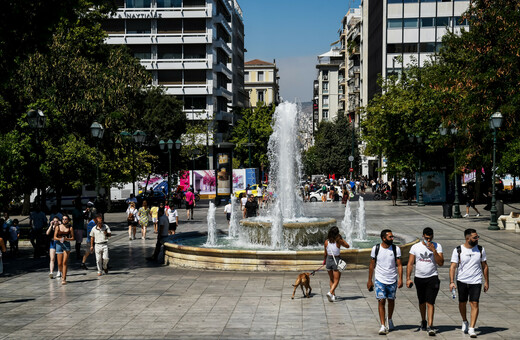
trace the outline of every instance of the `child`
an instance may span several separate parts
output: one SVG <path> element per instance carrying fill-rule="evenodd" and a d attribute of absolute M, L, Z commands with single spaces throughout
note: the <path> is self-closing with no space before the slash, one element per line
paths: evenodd
<path fill-rule="evenodd" d="M 10 239 L 9 237 L 10 249 L 11 254 L 14 258 L 17 255 L 18 251 L 18 241 L 20 234 L 19 222 L 18 219 L 14 219 L 12 224 L 9 229 Z"/>
<path fill-rule="evenodd" d="M 154 228 L 154 233 L 158 234 L 158 211 L 159 207 L 155 205 L 151 207 L 150 211 Z"/>

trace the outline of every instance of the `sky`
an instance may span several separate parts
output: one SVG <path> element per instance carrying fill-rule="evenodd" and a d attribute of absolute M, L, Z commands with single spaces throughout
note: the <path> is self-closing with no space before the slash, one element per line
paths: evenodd
<path fill-rule="evenodd" d="M 317 56 L 330 50 L 332 43 L 339 39 L 339 33 L 342 19 L 350 7 L 359 7 L 359 0 L 237 0 L 243 12 L 245 32 L 246 61 L 258 59 L 270 62 L 275 60 L 279 69 L 280 83 L 280 94 L 284 100 L 305 102 L 312 100 L 313 81 L 316 77 L 317 72 L 316 68 Z"/>

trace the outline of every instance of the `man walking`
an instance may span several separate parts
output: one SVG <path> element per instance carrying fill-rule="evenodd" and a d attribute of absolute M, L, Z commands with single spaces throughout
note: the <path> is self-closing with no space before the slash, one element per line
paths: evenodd
<path fill-rule="evenodd" d="M 88 271 L 88 267 L 86 266 L 86 262 L 91 253 L 92 253 L 90 249 L 89 244 L 91 244 L 91 237 L 90 235 L 92 230 L 96 225 L 96 219 L 94 218 L 87 223 L 87 240 L 86 238 L 87 247 L 82 259 L 81 268 Z"/>
<path fill-rule="evenodd" d="M 381 326 L 379 332 L 380 335 L 384 335 L 395 328 L 392 319 L 395 303 L 396 289 L 403 287 L 402 276 L 403 272 L 401 260 L 401 249 L 393 244 L 394 237 L 390 229 L 383 229 L 380 235 L 382 242 L 373 247 L 371 253 L 371 261 L 369 267 L 369 273 L 367 285 L 368 290 L 372 291 L 374 287 L 372 280 L 375 268 L 375 283 L 376 297 L 378 301 L 378 307 Z M 385 308 L 386 300 L 388 300 L 388 328 L 385 324 Z"/>
<path fill-rule="evenodd" d="M 244 207 L 243 216 L 245 218 L 256 217 L 258 214 L 258 208 L 259 208 L 258 204 L 255 199 L 254 195 L 251 194 L 248 199 Z"/>
<path fill-rule="evenodd" d="M 411 274 L 415 263 L 415 275 L 414 279 L 419 303 L 419 308 L 421 316 L 421 324 L 420 329 L 428 332 L 428 335 L 435 336 L 436 332 L 433 328 L 434 307 L 440 284 L 437 267 L 444 265 L 444 260 L 442 247 L 439 243 L 433 242 L 434 233 L 432 228 L 426 227 L 423 231 L 423 238 L 421 242 L 414 245 L 411 248 L 407 267 L 406 278 L 407 278 L 406 285 L 410 289 L 413 285 L 411 278 Z M 426 308 L 428 311 L 428 321 L 426 321 Z"/>
<path fill-rule="evenodd" d="M 459 297 L 459 310 L 463 320 L 462 327 L 462 331 L 469 334 L 471 338 L 476 338 L 475 326 L 479 311 L 479 299 L 482 287 L 482 277 L 484 277 L 484 292 L 487 292 L 489 288 L 489 272 L 486 255 L 484 248 L 478 244 L 479 236 L 475 229 L 466 229 L 464 233 L 465 237 L 465 243 L 455 248 L 452 253 L 450 271 L 450 289 L 453 293 L 456 287 Z M 471 307 L 471 319 L 469 324 L 466 315 L 466 307 L 468 299 Z M 455 274 L 457 272 L 457 280 L 455 285 Z"/>
<path fill-rule="evenodd" d="M 98 276 L 101 276 L 103 271 L 108 275 L 108 263 L 109 259 L 108 252 L 108 239 L 111 235 L 111 230 L 107 225 L 103 223 L 102 215 L 98 214 L 96 217 L 96 225 L 91 231 L 90 235 L 91 239 L 91 243 L 90 252 L 95 251 L 98 274 Z"/>
<path fill-rule="evenodd" d="M 167 238 L 169 234 L 169 219 L 165 215 L 164 207 L 158 210 L 158 229 L 157 241 L 155 249 L 153 254 L 151 257 L 147 257 L 146 260 L 151 261 L 157 261 L 161 248 Z"/>
<path fill-rule="evenodd" d="M 31 228 L 30 241 L 34 249 L 34 258 L 38 258 L 41 254 L 44 246 L 44 238 L 43 231 L 44 226 L 47 226 L 48 221 L 45 214 L 41 209 L 40 205 L 37 205 L 34 211 L 30 213 L 30 218 L 29 223 Z"/>

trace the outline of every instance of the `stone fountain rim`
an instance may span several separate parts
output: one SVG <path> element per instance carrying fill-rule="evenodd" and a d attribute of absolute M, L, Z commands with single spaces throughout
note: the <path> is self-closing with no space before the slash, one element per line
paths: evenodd
<path fill-rule="evenodd" d="M 332 224 L 337 222 L 337 220 L 333 218 L 320 218 L 320 221 L 299 222 L 301 221 L 288 222 L 284 222 L 283 225 L 286 228 L 297 228 L 308 227 L 309 224 L 315 227 L 327 227 Z M 260 226 L 270 228 L 273 222 L 257 221 L 252 221 L 247 219 L 243 219 L 239 222 L 242 226 L 249 227 L 255 227 Z M 312 218 L 314 217 L 309 217 Z"/>

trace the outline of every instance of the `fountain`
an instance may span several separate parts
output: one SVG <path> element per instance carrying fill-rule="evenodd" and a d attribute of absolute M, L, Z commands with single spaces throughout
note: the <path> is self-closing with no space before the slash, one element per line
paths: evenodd
<path fill-rule="evenodd" d="M 299 113 L 296 104 L 285 102 L 277 107 L 273 118 L 274 124 L 268 147 L 270 166 L 270 178 L 269 189 L 276 194 L 276 198 L 265 215 L 238 221 L 238 217 L 236 200 L 232 198 L 232 213 L 229 230 L 227 237 L 217 237 L 215 218 L 215 207 L 211 202 L 208 212 L 208 231 L 207 236 L 202 233 L 192 233 L 176 234 L 172 242 L 165 244 L 166 263 L 176 266 L 224 270 L 287 271 L 295 270 L 302 271 L 310 271 L 320 266 L 323 260 L 323 243 L 330 227 L 337 225 L 334 218 L 306 217 L 303 212 L 303 201 L 299 194 L 301 167 L 300 147 L 298 136 Z M 361 241 L 358 249 L 342 249 L 342 258 L 347 261 L 349 269 L 366 268 L 370 260 L 370 246 L 378 241 L 368 240 L 365 225 L 365 216 L 364 201 L 360 198 L 356 220 L 359 227 L 354 242 Z M 352 245 L 354 230 L 350 202 L 345 209 L 345 216 L 341 224 L 341 230 Z M 397 236 L 406 261 L 411 238 Z M 204 243 L 198 239 L 207 239 Z"/>

